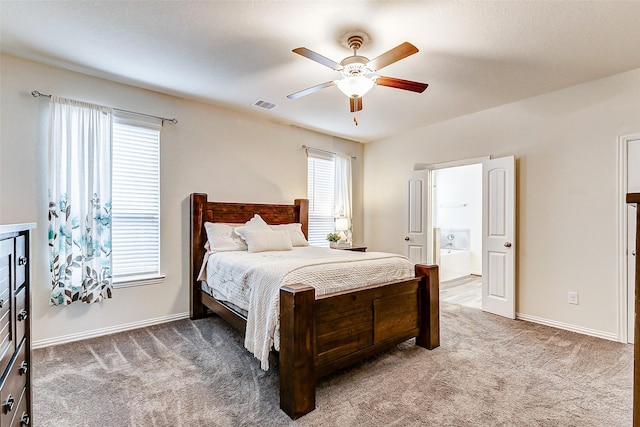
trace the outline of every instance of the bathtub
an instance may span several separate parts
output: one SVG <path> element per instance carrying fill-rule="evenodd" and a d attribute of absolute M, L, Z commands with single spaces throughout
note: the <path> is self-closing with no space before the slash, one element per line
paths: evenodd
<path fill-rule="evenodd" d="M 440 249 L 439 277 L 440 281 L 446 281 L 470 275 L 471 273 L 471 252 L 467 251 L 450 249 Z"/>

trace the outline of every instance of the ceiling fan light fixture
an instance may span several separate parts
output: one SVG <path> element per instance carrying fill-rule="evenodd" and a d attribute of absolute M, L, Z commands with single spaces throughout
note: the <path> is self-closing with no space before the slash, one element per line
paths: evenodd
<path fill-rule="evenodd" d="M 362 97 L 374 86 L 374 82 L 371 78 L 360 75 L 360 76 L 345 77 L 345 78 L 335 81 L 335 83 L 341 91 L 349 98 L 354 97 Z"/>
<path fill-rule="evenodd" d="M 348 45 L 353 51 L 353 55 L 345 58 L 339 63 L 334 61 L 304 47 L 293 49 L 294 53 L 303 56 L 340 73 L 343 78 L 329 81 L 286 96 L 290 99 L 296 99 L 334 85 L 349 98 L 350 111 L 354 113 L 362 110 L 362 97 L 375 85 L 383 86 L 420 93 L 424 91 L 428 85 L 423 83 L 377 75 L 378 70 L 418 52 L 417 48 L 409 42 L 405 42 L 371 60 L 357 53 L 365 39 L 365 35 L 353 35 L 348 38 Z"/>

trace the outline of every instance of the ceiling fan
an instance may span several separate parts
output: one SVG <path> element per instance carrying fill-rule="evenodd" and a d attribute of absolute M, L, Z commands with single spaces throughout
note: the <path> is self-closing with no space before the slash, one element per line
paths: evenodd
<path fill-rule="evenodd" d="M 363 43 L 363 37 L 359 35 L 353 35 L 348 38 L 348 45 L 353 51 L 353 55 L 345 58 L 339 63 L 325 57 L 304 47 L 293 49 L 293 52 L 340 72 L 342 79 L 325 82 L 291 94 L 286 97 L 290 99 L 296 99 L 328 87 L 336 85 L 344 94 L 350 98 L 350 112 L 356 112 L 362 110 L 362 96 L 370 90 L 374 84 L 421 93 L 427 88 L 428 84 L 388 77 L 375 74 L 381 69 L 419 51 L 412 43 L 405 42 L 371 60 L 356 53 Z"/>

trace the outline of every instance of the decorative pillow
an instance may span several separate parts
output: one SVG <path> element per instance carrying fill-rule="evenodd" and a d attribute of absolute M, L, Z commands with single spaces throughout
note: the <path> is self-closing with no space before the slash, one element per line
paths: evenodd
<path fill-rule="evenodd" d="M 292 245 L 289 233 L 285 230 L 274 231 L 269 228 L 268 230 L 261 230 L 257 231 L 251 230 L 244 232 L 245 240 L 247 243 L 249 252 L 278 251 L 285 251 L 292 250 Z"/>
<path fill-rule="evenodd" d="M 308 246 L 309 244 L 303 233 L 301 229 L 302 224 L 298 223 L 289 223 L 291 224 L 270 225 L 270 228 L 275 231 L 282 230 L 286 230 L 289 234 L 292 244 L 292 246 L 296 247 L 303 246 Z"/>
<path fill-rule="evenodd" d="M 240 224 L 215 223 L 205 222 L 205 230 L 207 235 L 209 250 L 222 252 L 223 251 L 242 251 L 247 250 L 247 246 L 244 240 L 234 233 L 234 229 L 242 225 Z"/>
<path fill-rule="evenodd" d="M 235 233 L 243 239 L 246 240 L 245 234 L 249 231 L 272 231 L 268 224 L 256 213 L 253 218 L 245 223 L 245 224 L 239 227 L 235 228 Z"/>

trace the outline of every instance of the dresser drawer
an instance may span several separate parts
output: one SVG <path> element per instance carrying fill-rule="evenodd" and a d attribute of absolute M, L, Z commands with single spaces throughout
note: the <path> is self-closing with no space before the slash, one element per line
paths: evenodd
<path fill-rule="evenodd" d="M 26 361 L 26 345 L 22 342 L 17 356 L 12 362 L 6 374 L 0 393 L 0 426 L 10 426 L 13 419 L 17 411 L 18 406 L 20 402 L 20 398 L 27 385 L 27 381 L 28 375 L 22 362 Z"/>
<path fill-rule="evenodd" d="M 26 292 L 25 288 L 22 288 L 19 293 L 16 294 L 15 299 L 16 308 L 15 310 L 16 314 L 15 325 L 16 331 L 16 335 L 15 342 L 19 343 L 25 335 L 25 331 L 27 330 L 28 317 L 29 313 L 27 312 L 26 301 Z"/>
<path fill-rule="evenodd" d="M 18 351 L 12 366 L 12 370 L 6 375 L 14 375 L 22 379 L 21 382 L 26 383 L 27 373 L 30 368 L 28 365 L 27 352 L 27 347 L 26 340 L 20 343 L 20 347 Z"/>
<path fill-rule="evenodd" d="M 15 412 L 11 427 L 23 427 L 31 425 L 31 417 L 28 411 L 27 404 L 27 392 L 26 388 L 23 388 L 17 408 L 14 412 Z M 4 427 L 4 425 L 0 426 L 0 427 Z"/>

